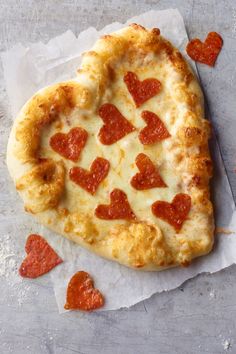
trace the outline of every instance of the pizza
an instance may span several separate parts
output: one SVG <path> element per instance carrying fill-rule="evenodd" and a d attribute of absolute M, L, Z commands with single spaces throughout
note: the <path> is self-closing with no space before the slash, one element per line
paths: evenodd
<path fill-rule="evenodd" d="M 213 244 L 214 223 L 209 191 L 209 180 L 212 175 L 212 164 L 208 148 L 210 129 L 209 123 L 204 117 L 203 96 L 197 80 L 189 66 L 177 49 L 160 35 L 159 29 L 148 30 L 134 23 L 128 27 L 100 38 L 91 50 L 83 54 L 82 63 L 75 79 L 50 86 L 39 91 L 24 105 L 14 123 L 9 139 L 7 154 L 7 164 L 17 190 L 24 201 L 24 209 L 49 228 L 101 256 L 139 270 L 161 270 L 169 267 L 189 265 L 192 259 L 210 252 Z"/>

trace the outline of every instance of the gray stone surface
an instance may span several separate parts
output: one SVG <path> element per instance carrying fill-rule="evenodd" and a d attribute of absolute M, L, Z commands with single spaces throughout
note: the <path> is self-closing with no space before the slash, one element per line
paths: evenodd
<path fill-rule="evenodd" d="M 9 275 L 1 276 L 0 289 L 0 354 L 47 353 L 63 354 L 84 353 L 122 354 L 165 353 L 189 354 L 196 353 L 236 353 L 236 265 L 225 270 L 213 275 L 202 275 L 185 283 L 181 288 L 165 293 L 159 294 L 131 308 L 117 311 L 91 314 L 70 313 L 62 315 L 58 314 L 50 278 L 46 277 L 30 283 L 19 283 Z M 63 1 L 55 0 L 0 0 L 0 51 L 5 50 L 18 42 L 46 41 L 70 28 L 76 34 L 92 25 L 99 29 L 113 21 L 123 21 L 137 14 L 152 9 L 178 8 L 182 14 L 190 37 L 198 36 L 202 38 L 211 30 L 219 31 L 224 39 L 224 48 L 214 69 L 199 65 L 199 71 L 209 109 L 209 115 L 216 130 L 221 147 L 223 157 L 234 195 L 236 197 L 236 180 L 234 170 L 236 166 L 236 146 L 235 142 L 236 124 L 236 97 L 235 93 L 236 77 L 236 0 L 191 0 L 147 0 L 143 1 L 115 0 L 106 1 L 72 0 Z M 6 132 L 10 130 L 9 111 L 2 75 L 2 70 L 0 66 L 0 133 L 3 138 L 0 139 L 0 193 L 8 193 L 10 201 L 14 201 L 15 206 L 7 216 L 14 224 L 14 216 L 21 204 L 10 191 L 11 183 L 1 178 L 6 167 L 4 162 L 7 136 Z M 9 237 L 18 237 L 11 234 L 11 223 L 8 228 L 0 232 L 1 244 L 7 247 L 10 243 Z M 26 215 L 22 221 L 22 228 L 19 232 L 29 231 L 30 218 Z M 0 197 L 0 220 L 5 217 L 3 203 Z"/>

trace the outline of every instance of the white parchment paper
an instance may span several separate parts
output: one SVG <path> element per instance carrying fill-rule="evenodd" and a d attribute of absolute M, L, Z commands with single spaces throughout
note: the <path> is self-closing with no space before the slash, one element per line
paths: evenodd
<path fill-rule="evenodd" d="M 236 262 L 236 234 L 229 235 L 217 234 L 215 248 L 210 255 L 197 260 L 188 268 L 179 268 L 158 272 L 149 273 L 132 270 L 113 262 L 101 258 L 83 249 L 77 245 L 61 237 L 41 226 L 35 225 L 35 232 L 41 233 L 57 251 L 65 261 L 50 273 L 52 280 L 59 312 L 63 312 L 68 281 L 77 270 L 85 270 L 91 274 L 95 281 L 96 286 L 103 292 L 106 298 L 105 310 L 112 310 L 130 306 L 149 297 L 154 293 L 172 289 L 180 285 L 186 280 L 202 272 L 215 272 Z M 163 35 L 184 53 L 184 49 L 188 40 L 183 20 L 177 9 L 159 11 L 151 11 L 128 20 L 126 24 L 114 23 L 99 31 L 94 28 L 90 28 L 83 32 L 77 37 L 70 31 L 50 40 L 47 44 L 39 43 L 31 44 L 27 47 L 20 44 L 2 54 L 2 59 L 7 90 L 13 119 L 26 101 L 38 90 L 47 85 L 73 78 L 81 60 L 81 53 L 89 49 L 101 35 L 120 29 L 130 23 L 138 23 L 149 28 L 158 27 Z M 236 215 L 234 202 L 217 143 L 213 140 L 212 147 L 212 152 L 215 163 L 215 175 L 212 188 L 217 226 L 226 228 L 232 231 L 236 231 Z M 191 62 L 192 66 L 196 69 L 195 64 Z"/>

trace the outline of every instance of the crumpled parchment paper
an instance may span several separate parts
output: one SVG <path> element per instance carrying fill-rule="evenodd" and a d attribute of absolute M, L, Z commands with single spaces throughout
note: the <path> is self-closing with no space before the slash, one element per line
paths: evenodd
<path fill-rule="evenodd" d="M 106 304 L 103 310 L 112 310 L 130 306 L 149 297 L 155 293 L 172 289 L 180 285 L 185 281 L 203 272 L 215 272 L 236 262 L 236 235 L 217 234 L 214 251 L 209 255 L 197 260 L 188 268 L 177 268 L 159 272 L 142 272 L 133 270 L 99 257 L 83 249 L 79 246 L 61 237 L 39 225 L 35 223 L 35 233 L 41 233 L 57 251 L 65 261 L 50 273 L 53 284 L 59 312 L 63 312 L 67 285 L 70 278 L 77 270 L 85 270 L 91 274 L 95 281 L 96 286 L 102 291 L 106 299 Z M 82 52 L 89 50 L 95 41 L 103 34 L 117 30 L 131 23 L 138 23 L 149 28 L 158 27 L 163 35 L 173 43 L 184 54 L 184 49 L 188 40 L 183 20 L 177 9 L 159 11 L 151 11 L 128 20 L 126 24 L 116 23 L 110 24 L 100 31 L 90 27 L 77 37 L 70 31 L 50 40 L 47 44 L 39 43 L 31 44 L 27 47 L 19 44 L 2 54 L 5 81 L 13 119 L 23 105 L 36 91 L 45 86 L 75 77 L 75 73 L 80 64 Z M 230 187 L 217 143 L 214 139 L 212 146 L 212 152 L 215 163 L 215 176 L 213 182 L 213 195 L 216 219 L 216 225 L 234 231 L 236 230 L 236 217 L 235 206 Z M 195 64 L 190 60 L 192 66 L 196 69 Z"/>

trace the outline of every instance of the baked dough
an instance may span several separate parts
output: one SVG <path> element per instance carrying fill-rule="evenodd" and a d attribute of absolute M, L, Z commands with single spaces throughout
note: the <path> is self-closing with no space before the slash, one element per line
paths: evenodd
<path fill-rule="evenodd" d="M 203 96 L 196 78 L 179 51 L 169 42 L 161 36 L 158 29 L 147 30 L 136 23 L 126 28 L 100 38 L 95 44 L 91 51 L 84 53 L 82 63 L 75 79 L 50 86 L 39 91 L 24 105 L 14 123 L 9 139 L 7 154 L 7 163 L 10 174 L 24 202 L 25 210 L 35 216 L 42 224 L 95 253 L 130 267 L 142 270 L 160 270 L 178 265 L 188 266 L 193 258 L 206 254 L 212 249 L 214 226 L 212 205 L 209 198 L 209 180 L 212 174 L 212 166 L 208 148 L 208 141 L 210 133 L 209 123 L 204 119 Z M 101 142 L 98 134 L 104 123 L 99 115 L 100 106 L 108 103 L 114 105 L 119 111 L 135 128 L 116 142 L 109 145 Z M 74 167 L 81 167 L 89 171 L 92 163 L 98 156 L 110 162 L 110 170 L 93 195 L 69 179 L 69 171 Z M 186 219 L 180 229 L 176 230 L 171 224 L 153 214 L 152 205 L 157 201 L 171 202 L 178 194 L 188 195 L 191 200 L 191 207 Z M 88 133 L 88 137 L 77 161 L 62 156 L 50 147 L 50 138 L 57 133 L 67 133 L 75 127 L 83 128 Z M 136 218 L 128 220 L 124 219 L 102 220 L 94 214 L 97 205 L 108 205 L 110 201 L 109 196 L 114 188 L 123 191 Z M 145 154 L 157 167 L 164 184 L 160 187 L 143 190 L 134 189 L 130 182 L 138 170 L 135 160 L 139 154 Z M 157 79 L 161 84 L 160 92 L 139 105 L 134 100 L 124 80 L 125 75 L 129 72 L 135 73 L 140 80 L 152 78 Z M 146 125 L 142 117 L 142 111 L 154 112 L 161 119 L 169 133 L 169 138 L 148 145 L 140 141 L 140 132 Z"/>

